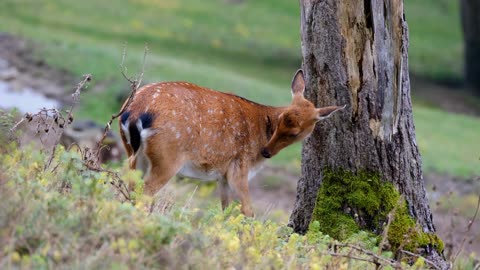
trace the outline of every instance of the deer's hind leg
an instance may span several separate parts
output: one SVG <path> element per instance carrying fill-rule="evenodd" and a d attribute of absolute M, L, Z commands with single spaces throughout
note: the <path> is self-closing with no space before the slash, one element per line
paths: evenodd
<path fill-rule="evenodd" d="M 230 187 L 226 178 L 223 178 L 218 180 L 218 185 L 220 193 L 221 202 L 222 208 L 222 210 L 225 210 L 227 208 L 231 201 L 230 190 L 231 192 Z"/>
<path fill-rule="evenodd" d="M 244 165 L 234 162 L 230 167 L 227 175 L 227 179 L 230 186 L 234 189 L 238 196 L 241 202 L 241 212 L 246 216 L 253 217 L 254 215 L 250 199 L 248 181 L 248 171 Z"/>
<path fill-rule="evenodd" d="M 168 152 L 164 152 L 159 149 L 155 149 L 150 147 L 144 153 L 145 160 L 149 162 L 148 163 L 144 172 L 145 188 L 145 194 L 152 196 L 164 186 L 180 169 L 183 164 L 183 160 L 175 153 L 168 154 Z"/>

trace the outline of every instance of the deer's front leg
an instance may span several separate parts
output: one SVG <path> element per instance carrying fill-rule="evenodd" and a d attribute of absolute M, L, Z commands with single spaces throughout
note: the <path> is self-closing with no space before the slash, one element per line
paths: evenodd
<path fill-rule="evenodd" d="M 250 199 L 248 183 L 248 171 L 243 169 L 237 168 L 239 169 L 232 169 L 228 174 L 227 180 L 230 185 L 235 191 L 239 197 L 241 204 L 241 212 L 246 216 L 253 217 L 254 215 Z"/>

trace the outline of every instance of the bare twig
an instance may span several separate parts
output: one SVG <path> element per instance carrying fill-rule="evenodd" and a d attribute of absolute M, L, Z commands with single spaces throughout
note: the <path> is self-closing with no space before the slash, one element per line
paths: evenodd
<path fill-rule="evenodd" d="M 84 165 L 91 170 L 99 172 L 105 172 L 115 180 L 110 183 L 123 195 L 125 199 L 130 201 L 132 200 L 130 192 L 128 187 L 116 172 L 105 169 L 100 165 L 100 156 L 101 152 L 104 147 L 103 143 L 109 132 L 112 124 L 114 120 L 123 114 L 126 109 L 131 103 L 135 95 L 141 84 L 144 75 L 146 58 L 148 53 L 148 48 L 146 44 L 144 50 L 143 62 L 141 72 L 136 78 L 130 78 L 126 75 L 127 69 L 125 65 L 126 51 L 126 44 L 122 54 L 121 73 L 126 80 L 130 83 L 131 91 L 126 101 L 118 113 L 111 115 L 110 120 L 106 124 L 101 138 L 97 141 L 95 149 L 84 149 L 82 156 Z"/>
<path fill-rule="evenodd" d="M 88 169 L 100 172 L 105 172 L 113 177 L 114 179 L 121 180 L 119 176 L 112 171 L 107 170 L 101 167 L 100 162 L 100 158 L 101 152 L 105 146 L 103 143 L 108 134 L 111 129 L 111 126 L 114 120 L 123 114 L 123 113 L 132 101 L 139 87 L 143 77 L 145 68 L 145 63 L 148 50 L 148 47 L 145 47 L 142 70 L 138 77 L 132 79 L 127 77 L 126 73 L 127 69 L 124 65 L 125 60 L 126 56 L 126 45 L 122 54 L 121 73 L 129 83 L 131 87 L 131 91 L 127 100 L 118 113 L 112 115 L 110 119 L 106 124 L 102 136 L 96 143 L 96 147 L 93 149 L 89 149 L 87 148 L 82 151 L 81 150 L 83 162 Z M 127 200 L 131 200 L 129 193 L 121 189 L 119 191 L 124 195 Z M 128 187 L 126 190 L 128 191 Z M 113 186 L 117 187 L 116 185 Z"/>
<path fill-rule="evenodd" d="M 37 120 L 36 133 L 39 134 L 42 132 L 48 133 L 51 131 L 57 131 L 57 126 L 60 131 L 55 133 L 56 137 L 50 150 L 50 154 L 44 166 L 44 170 L 49 168 L 54 157 L 56 149 L 65 128 L 69 126 L 73 121 L 73 110 L 78 102 L 81 91 L 86 87 L 87 83 L 91 81 L 92 75 L 90 74 L 86 74 L 81 82 L 79 82 L 72 95 L 73 102 L 69 110 L 65 111 L 66 115 L 62 112 L 54 108 L 49 109 L 43 108 L 35 114 L 26 113 L 23 118 L 10 129 L 10 133 L 14 133 L 20 125 L 25 122 L 31 123 L 33 120 Z M 45 144 L 40 134 L 39 138 L 45 148 Z"/>
<path fill-rule="evenodd" d="M 97 172 L 103 172 L 108 174 L 113 180 L 109 183 L 116 188 L 119 193 L 123 195 L 125 199 L 131 201 L 131 195 L 128 187 L 116 172 L 103 168 L 100 164 L 100 158 L 101 152 L 105 146 L 103 143 L 111 128 L 112 122 L 122 114 L 132 101 L 142 81 L 145 70 L 145 64 L 148 51 L 146 44 L 145 47 L 141 72 L 136 78 L 128 78 L 126 74 L 127 69 L 124 65 L 126 56 L 126 45 L 122 55 L 121 72 L 130 84 L 131 90 L 129 97 L 118 113 L 111 116 L 104 129 L 103 135 L 97 143 L 94 149 L 78 147 L 82 160 L 83 165 L 89 170 Z M 73 121 L 73 111 L 78 103 L 81 91 L 92 78 L 91 74 L 86 74 L 81 82 L 77 86 L 72 96 L 72 103 L 69 110 L 65 111 L 66 115 L 56 109 L 49 109 L 43 108 L 38 113 L 34 114 L 27 113 L 23 118 L 10 129 L 11 134 L 24 122 L 31 122 L 33 119 L 38 120 L 37 129 L 37 135 L 43 130 L 46 134 L 51 130 L 55 130 L 57 126 L 61 131 L 57 133 L 50 154 L 44 167 L 45 170 L 50 167 L 55 155 L 56 148 L 60 141 L 64 129 L 70 125 Z M 43 142 L 41 135 L 39 139 Z M 53 120 L 54 124 L 50 121 Z"/>
<path fill-rule="evenodd" d="M 320 254 L 324 255 L 328 255 L 336 257 L 342 257 L 351 259 L 355 260 L 368 262 L 373 264 L 377 264 L 376 263 L 372 258 L 364 258 L 349 254 L 345 254 L 332 252 L 320 252 Z"/>
<path fill-rule="evenodd" d="M 272 211 L 275 207 L 276 205 L 273 203 L 269 203 L 266 208 L 261 218 L 258 218 L 262 220 L 262 221 L 266 221 L 268 217 Z"/>
<path fill-rule="evenodd" d="M 100 151 L 102 145 L 109 131 L 114 120 L 123 114 L 128 107 L 131 103 L 137 91 L 140 86 L 143 79 L 145 68 L 146 59 L 148 52 L 148 48 L 145 44 L 144 52 L 142 68 L 140 73 L 137 78 L 131 79 L 127 77 L 126 73 L 127 69 L 124 65 L 126 54 L 126 46 L 124 49 L 122 56 L 122 62 L 120 66 L 122 69 L 121 73 L 125 79 L 129 82 L 131 87 L 131 91 L 126 101 L 118 113 L 112 115 L 110 119 L 105 126 L 103 134 L 101 138 L 97 143 L 97 150 Z M 98 156 L 101 154 L 98 152 Z"/>
<path fill-rule="evenodd" d="M 142 82 L 145 69 L 146 59 L 148 52 L 148 46 L 146 43 L 144 49 L 144 54 L 141 72 L 139 75 L 133 78 L 129 78 L 127 74 L 128 70 L 126 66 L 125 67 L 126 51 L 126 43 L 122 54 L 122 60 L 120 65 L 121 71 L 122 76 L 129 82 L 133 90 L 133 88 L 138 89 Z"/>
<path fill-rule="evenodd" d="M 383 247 L 386 243 L 388 238 L 388 234 L 390 227 L 391 224 L 395 218 L 396 212 L 399 206 L 403 201 L 403 196 L 400 196 L 400 197 L 395 206 L 389 213 L 387 217 L 388 219 L 387 223 L 383 231 L 382 235 L 382 239 L 379 245 L 378 255 L 382 255 L 381 254 L 383 250 Z"/>
<path fill-rule="evenodd" d="M 133 84 L 133 80 L 130 79 L 126 74 L 128 71 L 126 65 L 125 67 L 125 62 L 127 51 L 127 43 L 125 43 L 124 46 L 122 54 L 122 58 L 120 66 L 121 68 L 121 73 L 124 78 L 131 84 Z"/>
<path fill-rule="evenodd" d="M 469 222 L 467 226 L 467 230 L 465 231 L 464 236 L 461 243 L 459 248 L 454 257 L 452 261 L 452 264 L 454 264 L 457 258 L 462 251 L 465 243 L 467 239 L 467 236 L 471 229 L 473 225 L 476 220 L 478 212 L 479 212 L 480 204 L 480 194 L 478 197 L 477 206 L 474 214 L 471 220 L 469 220 Z"/>
<path fill-rule="evenodd" d="M 189 207 L 190 204 L 192 199 L 198 188 L 198 184 L 196 187 L 195 185 L 195 188 L 192 193 L 191 193 L 189 198 L 185 204 L 182 208 L 182 210 L 180 214 L 180 219 L 181 219 L 186 208 Z"/>
<path fill-rule="evenodd" d="M 399 251 L 410 256 L 416 257 L 417 258 L 421 258 L 427 263 L 431 266 L 436 269 L 442 269 L 433 262 L 422 256 L 418 254 L 416 254 L 412 252 L 404 250 L 401 250 Z"/>
<path fill-rule="evenodd" d="M 363 253 L 370 256 L 375 259 L 376 262 L 379 263 L 381 261 L 396 268 L 397 267 L 399 267 L 399 265 L 396 261 L 387 259 L 381 256 L 374 253 L 375 252 L 370 251 L 358 246 L 349 244 L 337 243 L 334 245 L 341 247 L 348 247 L 352 249 L 354 249 Z"/>
<path fill-rule="evenodd" d="M 118 192 L 123 196 L 125 200 L 132 202 L 133 202 L 132 199 L 131 195 L 130 190 L 123 180 L 121 178 L 117 172 L 102 168 L 103 167 L 97 166 L 93 166 L 90 164 L 84 161 L 83 163 L 86 168 L 92 171 L 98 172 L 102 172 L 106 173 L 114 180 L 109 183 L 114 187 L 115 187 Z"/>
<path fill-rule="evenodd" d="M 20 125 L 26 120 L 26 117 L 24 117 L 14 125 L 9 131 L 11 133 L 15 132 L 15 131 L 18 127 Z"/>

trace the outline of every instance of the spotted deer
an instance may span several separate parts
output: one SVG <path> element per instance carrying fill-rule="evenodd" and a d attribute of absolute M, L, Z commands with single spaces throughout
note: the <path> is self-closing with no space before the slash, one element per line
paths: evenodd
<path fill-rule="evenodd" d="M 230 187 L 236 192 L 241 202 L 241 211 L 247 216 L 253 216 L 249 193 L 248 183 L 261 167 L 263 162 L 291 144 L 302 140 L 311 134 L 317 122 L 328 117 L 346 106 L 333 106 L 317 108 L 303 96 L 305 84 L 302 70 L 297 70 L 291 85 L 292 97 L 291 105 L 284 107 L 275 107 L 262 105 L 232 94 L 216 91 L 186 82 L 162 82 L 146 85 L 139 89 L 133 99 L 120 118 L 120 133 L 129 158 L 129 164 L 132 169 L 140 169 L 143 173 L 145 181 L 145 192 L 151 196 L 160 189 L 176 174 L 187 177 L 218 182 L 219 186 L 222 208 L 226 207 L 230 201 Z"/>

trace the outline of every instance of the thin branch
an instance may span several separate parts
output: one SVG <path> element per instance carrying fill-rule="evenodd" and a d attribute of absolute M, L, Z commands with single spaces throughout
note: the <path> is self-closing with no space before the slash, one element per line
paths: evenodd
<path fill-rule="evenodd" d="M 387 242 L 388 234 L 390 227 L 391 224 L 395 218 L 396 212 L 399 206 L 403 201 L 403 196 L 400 196 L 400 197 L 395 206 L 390 212 L 387 217 L 388 218 L 387 225 L 386 225 L 382 234 L 382 239 L 379 245 L 378 255 L 382 255 L 381 254 L 383 250 L 383 247 L 386 243 Z"/>
<path fill-rule="evenodd" d="M 394 267 L 398 267 L 398 263 L 395 263 L 397 262 L 385 258 L 379 255 L 378 255 L 371 251 L 365 249 L 361 247 L 349 244 L 336 243 L 335 245 L 337 246 L 344 247 L 348 247 L 354 249 L 363 253 L 367 255 L 371 256 L 380 261 L 382 261 Z"/>
<path fill-rule="evenodd" d="M 377 264 L 377 262 L 370 258 L 364 258 L 348 254 L 337 253 L 331 252 L 320 252 L 320 254 L 324 255 L 328 255 L 336 257 L 342 257 L 356 260 L 361 261 L 363 261 L 368 262 L 373 264 Z"/>
<path fill-rule="evenodd" d="M 148 53 L 148 45 L 146 42 L 144 48 L 144 53 L 142 67 L 141 73 L 138 77 L 137 88 L 137 90 L 139 86 L 140 86 L 144 76 L 146 62 L 146 58 Z"/>
<path fill-rule="evenodd" d="M 349 245 L 343 245 L 342 243 L 342 246 L 351 248 L 351 251 L 356 250 L 361 252 L 371 257 L 369 258 L 365 258 L 353 255 L 351 253 L 347 254 L 340 253 L 336 252 L 321 252 L 321 254 L 334 256 L 339 257 L 343 257 L 356 260 L 368 262 L 374 264 L 377 268 L 380 266 L 384 266 L 388 265 L 396 269 L 403 269 L 401 265 L 397 262 L 393 261 L 393 262 L 377 255 L 374 253 L 357 246 Z"/>
<path fill-rule="evenodd" d="M 180 218 L 178 219 L 181 219 L 185 210 L 189 205 L 190 204 L 192 199 L 198 188 L 198 185 L 197 185 L 192 193 L 191 193 L 189 198 L 182 208 L 180 215 Z"/>
<path fill-rule="evenodd" d="M 9 131 L 11 133 L 13 133 L 18 127 L 20 125 L 26 120 L 27 120 L 27 115 L 31 118 L 31 115 L 29 114 L 26 114 L 23 118 L 14 125 Z"/>
<path fill-rule="evenodd" d="M 131 201 L 131 195 L 129 189 L 125 184 L 118 174 L 118 173 L 102 168 L 99 161 L 101 153 L 104 147 L 103 143 L 108 134 L 111 129 L 111 126 L 114 120 L 123 114 L 126 109 L 131 103 L 136 93 L 140 86 L 143 79 L 145 68 L 146 59 L 148 52 L 148 48 L 145 44 L 141 73 L 135 78 L 131 79 L 126 75 L 127 69 L 125 65 L 126 53 L 126 44 L 122 53 L 121 72 L 124 78 L 130 83 L 131 91 L 127 99 L 127 100 L 118 113 L 111 115 L 110 120 L 106 124 L 101 138 L 97 141 L 95 149 L 84 149 L 82 156 L 84 165 L 90 170 L 100 172 L 104 172 L 110 175 L 115 180 L 110 183 L 126 198 L 124 199 Z"/>
<path fill-rule="evenodd" d="M 421 258 L 427 263 L 431 266 L 436 269 L 442 269 L 438 266 L 433 262 L 422 256 L 418 254 L 413 253 L 409 251 L 404 250 L 400 250 L 400 252 L 401 252 L 414 257 Z"/>
<path fill-rule="evenodd" d="M 70 109 L 66 111 L 66 116 L 60 111 L 55 108 L 47 109 L 48 108 L 43 108 L 35 114 L 26 113 L 23 118 L 10 129 L 11 135 L 22 123 L 26 122 L 31 123 L 34 119 L 37 121 L 36 134 L 40 134 L 39 139 L 45 149 L 46 147 L 45 143 L 42 138 L 41 132 L 49 133 L 51 131 L 57 131 L 55 127 L 59 128 L 60 132 L 55 132 L 56 137 L 55 137 L 52 148 L 50 150 L 50 154 L 44 166 L 44 170 L 47 170 L 50 166 L 53 160 L 57 146 L 59 143 L 64 130 L 66 128 L 73 122 L 73 110 L 78 102 L 81 90 L 85 88 L 88 82 L 90 82 L 92 78 L 92 74 L 86 74 L 81 82 L 76 87 L 72 96 L 73 101 Z"/>
<path fill-rule="evenodd" d="M 128 77 L 126 74 L 128 71 L 126 66 L 125 65 L 125 61 L 127 53 L 127 43 L 125 43 L 124 46 L 122 54 L 122 58 L 120 66 L 121 70 L 121 73 L 124 78 L 132 85 L 135 82 L 129 78 Z"/>
<path fill-rule="evenodd" d="M 480 194 L 478 197 L 477 206 L 474 214 L 471 220 L 470 220 L 466 230 L 460 246 L 452 261 L 452 265 L 456 260 L 459 255 L 462 251 L 465 243 L 467 239 L 467 235 L 470 231 L 477 217 L 479 211 L 480 205 Z"/>
<path fill-rule="evenodd" d="M 122 69 L 121 73 L 130 84 L 131 88 L 131 91 L 127 99 L 127 100 L 117 114 L 113 114 L 110 119 L 105 126 L 103 134 L 101 138 L 97 143 L 97 150 L 100 151 L 101 146 L 111 128 L 113 121 L 124 113 L 131 103 L 137 91 L 140 86 L 143 79 L 145 69 L 146 59 L 148 52 L 148 48 L 146 44 L 144 50 L 143 62 L 141 72 L 136 79 L 129 79 L 126 74 L 126 68 L 124 65 L 126 54 L 126 46 L 124 49 L 122 56 L 122 61 L 121 65 Z"/>

